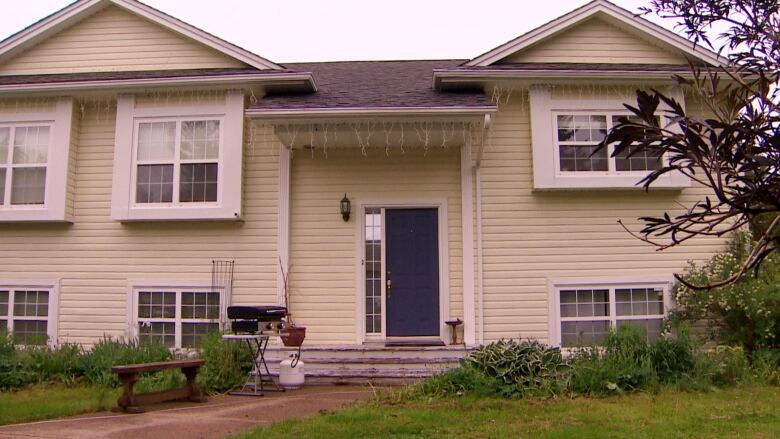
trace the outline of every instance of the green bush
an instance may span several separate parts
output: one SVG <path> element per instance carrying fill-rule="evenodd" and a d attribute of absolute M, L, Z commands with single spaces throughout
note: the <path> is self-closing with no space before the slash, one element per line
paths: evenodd
<path fill-rule="evenodd" d="M 469 363 L 464 361 L 461 366 L 447 371 L 422 382 L 412 390 L 412 397 L 439 397 L 469 394 L 477 396 L 493 396 L 505 394 L 505 390 L 514 390 L 514 386 L 506 386 L 501 380 L 487 375 Z"/>
<path fill-rule="evenodd" d="M 84 377 L 92 383 L 109 387 L 118 387 L 120 383 L 116 375 L 110 371 L 114 365 L 133 364 L 171 360 L 172 355 L 168 348 L 160 344 L 152 343 L 140 343 L 134 340 L 103 338 L 88 351 L 79 356 L 76 367 L 76 373 Z"/>
<path fill-rule="evenodd" d="M 566 390 L 569 371 L 569 365 L 563 358 L 559 349 L 549 347 L 535 340 L 512 341 L 501 340 L 477 349 L 465 360 L 467 364 L 488 377 L 496 378 L 501 384 L 499 392 L 505 396 L 557 396 Z"/>
<path fill-rule="evenodd" d="M 766 258 L 761 265 L 760 271 L 747 274 L 734 284 L 709 290 L 701 290 L 691 289 L 680 283 L 675 288 L 675 294 L 677 309 L 674 314 L 674 320 L 692 324 L 704 320 L 711 320 L 709 337 L 719 343 L 742 346 L 750 358 L 754 351 L 765 349 L 780 349 L 780 257 L 773 254 Z M 700 266 L 690 264 L 684 276 L 687 281 L 695 285 L 703 285 L 726 278 L 737 271 L 750 251 L 753 244 L 749 234 L 740 232 L 733 235 L 726 249 L 712 257 L 706 265 Z"/>
<path fill-rule="evenodd" d="M 67 385 L 75 383 L 79 376 L 78 366 L 80 357 L 84 354 L 83 349 L 76 345 L 72 344 L 63 344 L 54 348 L 46 346 L 32 348 L 19 355 L 24 358 L 24 362 L 35 377 L 36 382 L 55 381 L 61 382 Z"/>
<path fill-rule="evenodd" d="M 206 362 L 198 375 L 198 383 L 202 390 L 209 393 L 217 393 L 227 391 L 241 384 L 246 380 L 247 374 L 252 363 L 251 355 L 244 343 L 223 340 L 219 332 L 213 332 L 206 335 L 202 341 L 200 355 Z"/>

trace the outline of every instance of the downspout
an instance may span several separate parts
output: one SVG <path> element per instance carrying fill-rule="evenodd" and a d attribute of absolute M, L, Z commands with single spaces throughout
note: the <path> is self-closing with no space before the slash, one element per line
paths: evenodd
<path fill-rule="evenodd" d="M 479 150 L 475 166 L 476 192 L 476 205 L 477 263 L 477 279 L 479 299 L 479 344 L 484 344 L 484 302 L 483 259 L 484 261 L 482 235 L 482 209 L 481 186 L 481 162 L 483 157 L 486 134 L 490 128 L 492 123 L 492 118 L 490 114 L 485 114 Z"/>

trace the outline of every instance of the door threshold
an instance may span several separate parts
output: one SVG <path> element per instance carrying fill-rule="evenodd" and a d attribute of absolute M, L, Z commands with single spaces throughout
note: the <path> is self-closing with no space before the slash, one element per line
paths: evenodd
<path fill-rule="evenodd" d="M 426 347 L 445 346 L 445 343 L 440 339 L 409 338 L 411 339 L 400 339 L 386 340 L 384 344 L 387 347 Z"/>

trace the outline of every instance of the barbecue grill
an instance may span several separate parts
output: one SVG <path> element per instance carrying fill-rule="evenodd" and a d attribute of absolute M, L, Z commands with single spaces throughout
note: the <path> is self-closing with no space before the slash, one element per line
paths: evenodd
<path fill-rule="evenodd" d="M 235 334 L 262 334 L 267 332 L 278 333 L 283 327 L 283 319 L 287 313 L 287 308 L 279 306 L 231 306 L 227 308 L 227 315 L 231 322 L 231 331 Z"/>

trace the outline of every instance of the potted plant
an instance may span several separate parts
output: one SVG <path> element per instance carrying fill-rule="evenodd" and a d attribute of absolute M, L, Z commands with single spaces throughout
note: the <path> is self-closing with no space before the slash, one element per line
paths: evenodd
<path fill-rule="evenodd" d="M 288 347 L 300 347 L 305 339 L 306 328 L 295 324 L 289 307 L 290 301 L 290 291 L 288 281 L 288 275 L 280 259 L 279 262 L 281 270 L 280 271 L 283 279 L 284 297 L 284 305 L 287 310 L 282 330 L 280 337 L 284 345 Z"/>

